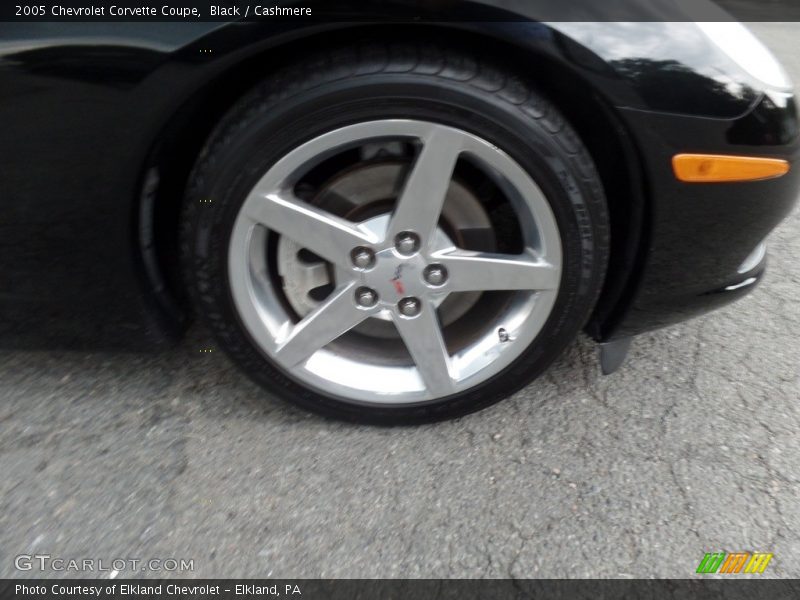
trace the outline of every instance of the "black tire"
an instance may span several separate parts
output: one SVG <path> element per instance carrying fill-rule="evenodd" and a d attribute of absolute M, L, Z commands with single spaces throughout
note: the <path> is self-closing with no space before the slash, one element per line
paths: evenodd
<path fill-rule="evenodd" d="M 410 424 L 450 418 L 484 408 L 516 392 L 543 372 L 576 336 L 588 318 L 603 284 L 609 249 L 608 213 L 600 180 L 587 150 L 556 108 L 520 76 L 465 50 L 458 51 L 429 43 L 397 44 L 366 43 L 306 58 L 273 75 L 237 103 L 220 122 L 203 151 L 192 174 L 183 217 L 182 246 L 184 270 L 196 310 L 216 336 L 219 344 L 243 371 L 275 395 L 311 411 L 336 418 L 378 424 Z M 467 392 L 417 405 L 366 405 L 313 391 L 301 385 L 263 355 L 239 321 L 228 286 L 226 253 L 233 222 L 248 192 L 273 162 L 302 143 L 337 127 L 377 118 L 423 118 L 467 130 L 499 146 L 532 175 L 549 201 L 560 230 L 563 249 L 563 281 L 553 311 L 533 344 L 506 370 Z M 213 203 L 200 202 L 213 197 Z"/>

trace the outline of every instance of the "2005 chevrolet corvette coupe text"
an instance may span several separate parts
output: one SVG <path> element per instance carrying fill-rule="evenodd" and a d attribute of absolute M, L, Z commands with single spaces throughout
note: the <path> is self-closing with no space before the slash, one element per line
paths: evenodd
<path fill-rule="evenodd" d="M 278 396 L 325 415 L 376 423 L 414 423 L 456 416 L 490 405 L 516 391 L 542 373 L 582 329 L 601 344 L 604 370 L 617 368 L 633 335 L 687 318 L 741 297 L 759 281 L 765 268 L 765 238 L 791 208 L 797 195 L 798 121 L 792 89 L 779 63 L 747 29 L 735 22 L 543 22 L 519 7 L 510 19 L 433 21 L 389 26 L 353 22 L 123 23 L 7 23 L 0 26 L 1 233 L 0 336 L 4 345 L 138 348 L 168 344 L 198 315 L 241 369 Z M 485 12 L 507 2 L 472 0 Z"/>

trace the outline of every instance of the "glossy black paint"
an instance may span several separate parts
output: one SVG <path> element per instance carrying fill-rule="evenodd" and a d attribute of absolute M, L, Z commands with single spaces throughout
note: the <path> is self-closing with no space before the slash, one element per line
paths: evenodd
<path fill-rule="evenodd" d="M 130 348 L 171 342 L 184 324 L 179 279 L 169 265 L 176 251 L 170 236 L 183 179 L 195 156 L 185 149 L 198 149 L 220 112 L 253 80 L 304 50 L 375 32 L 377 27 L 354 23 L 38 23 L 0 24 L 0 277 L 0 344 L 19 347 L 53 346 Z M 563 23 L 557 26 L 519 20 L 511 22 L 417 24 L 387 28 L 381 35 L 433 36 L 477 45 L 528 70 L 534 80 L 543 68 L 597 96 L 591 114 L 582 115 L 579 101 L 573 118 L 592 122 L 599 106 L 622 151 L 617 167 L 625 170 L 624 182 L 609 183 L 624 187 L 624 223 L 618 227 L 609 279 L 588 330 L 599 340 L 628 336 L 705 311 L 747 290 L 719 291 L 744 280 L 735 269 L 789 209 L 798 191 L 797 170 L 778 180 L 748 184 L 690 185 L 675 181 L 668 162 L 675 152 L 713 152 L 759 154 L 797 159 L 797 117 L 792 98 L 768 93 L 700 35 L 677 35 L 674 23 Z M 517 3 L 516 18 L 533 17 L 526 3 Z M 598 4 L 588 0 L 577 4 L 592 12 Z M 473 3 L 482 10 L 495 10 L 486 0 Z M 594 141 L 595 152 L 602 155 L 603 139 Z"/>
<path fill-rule="evenodd" d="M 785 146 L 763 144 L 772 134 L 767 126 L 747 144 L 730 144 L 731 132 L 738 131 L 745 120 L 688 119 L 665 114 L 657 114 L 625 109 L 625 118 L 637 132 L 638 138 L 649 150 L 644 156 L 650 178 L 650 231 L 645 263 L 630 304 L 617 322 L 604 323 L 600 337 L 615 337 L 633 335 L 651 328 L 671 324 L 710 310 L 745 295 L 753 286 L 736 286 L 762 275 L 763 264 L 748 273 L 741 274 L 736 271 L 751 252 L 790 211 L 800 190 L 800 174 L 795 168 L 787 176 L 767 181 L 726 184 L 687 184 L 675 180 L 670 165 L 671 157 L 680 152 L 697 152 L 757 155 L 786 158 L 796 164 L 800 156 L 796 142 Z M 796 115 L 788 102 L 785 129 L 797 131 Z"/>

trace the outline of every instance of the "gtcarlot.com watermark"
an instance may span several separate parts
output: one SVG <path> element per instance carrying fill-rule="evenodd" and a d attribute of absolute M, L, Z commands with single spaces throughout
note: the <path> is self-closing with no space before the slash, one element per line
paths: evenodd
<path fill-rule="evenodd" d="M 53 556 L 49 554 L 22 554 L 16 556 L 14 560 L 15 568 L 20 571 L 26 571 L 88 573 L 105 573 L 112 579 L 121 573 L 146 572 L 194 572 L 194 559 L 172 558 L 152 558 L 148 559 L 130 558 L 69 558 Z"/>

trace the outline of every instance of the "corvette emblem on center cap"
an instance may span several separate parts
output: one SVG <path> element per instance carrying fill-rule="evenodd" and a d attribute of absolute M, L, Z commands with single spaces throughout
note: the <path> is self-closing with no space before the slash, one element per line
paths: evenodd
<path fill-rule="evenodd" d="M 399 264 L 395 270 L 394 277 L 390 280 L 394 286 L 396 291 L 400 296 L 405 295 L 405 288 L 401 280 L 402 276 L 402 270 L 405 265 Z"/>

